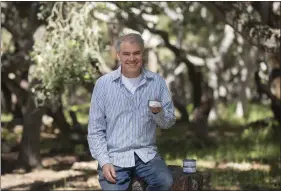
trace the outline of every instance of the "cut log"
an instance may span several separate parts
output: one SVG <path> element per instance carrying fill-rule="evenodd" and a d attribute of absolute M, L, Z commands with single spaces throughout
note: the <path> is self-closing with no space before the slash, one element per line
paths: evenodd
<path fill-rule="evenodd" d="M 170 165 L 168 166 L 172 173 L 174 182 L 172 189 L 174 191 L 182 190 L 183 191 L 198 191 L 202 190 L 203 186 L 203 177 L 201 173 L 199 172 L 188 174 L 183 173 L 183 170 L 181 166 L 174 166 Z M 144 181 L 137 178 L 134 178 L 132 182 L 132 184 L 130 190 L 135 191 L 145 191 L 147 186 L 147 185 Z"/>

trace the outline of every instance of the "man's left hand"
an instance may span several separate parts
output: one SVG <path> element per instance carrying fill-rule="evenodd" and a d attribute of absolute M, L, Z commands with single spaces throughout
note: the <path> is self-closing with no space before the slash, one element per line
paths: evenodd
<path fill-rule="evenodd" d="M 161 107 L 150 107 L 151 112 L 155 114 L 159 113 L 162 109 Z"/>

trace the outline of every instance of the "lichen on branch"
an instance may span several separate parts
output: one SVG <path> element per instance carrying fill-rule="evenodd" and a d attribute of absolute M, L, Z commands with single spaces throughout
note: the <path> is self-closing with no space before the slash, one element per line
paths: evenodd
<path fill-rule="evenodd" d="M 73 2 L 56 2 L 53 7 L 50 15 L 47 19 L 46 31 L 43 39 L 35 42 L 34 49 L 31 54 L 35 64 L 30 76 L 40 82 L 35 84 L 33 84 L 32 91 L 36 96 L 38 101 L 37 104 L 46 104 L 47 100 L 54 99 L 58 95 L 59 95 L 72 84 L 80 84 L 86 82 L 94 82 L 98 76 L 96 66 L 105 62 L 101 56 L 101 46 L 99 42 L 101 37 L 99 22 L 93 18 L 93 12 L 96 6 L 96 2 L 87 2 L 83 3 Z"/>

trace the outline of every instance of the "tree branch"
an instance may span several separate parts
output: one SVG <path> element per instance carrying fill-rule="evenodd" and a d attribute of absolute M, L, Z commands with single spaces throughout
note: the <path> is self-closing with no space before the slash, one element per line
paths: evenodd
<path fill-rule="evenodd" d="M 7 75 L 2 73 L 1 77 L 4 82 L 9 90 L 17 96 L 18 101 L 20 105 L 20 106 L 24 106 L 26 103 L 28 96 L 28 92 L 24 89 L 19 86 L 16 82 L 10 79 L 9 79 Z"/>
<path fill-rule="evenodd" d="M 250 43 L 263 49 L 267 52 L 272 52 L 276 53 L 280 52 L 280 30 L 272 28 L 258 20 L 254 16 L 257 12 L 251 14 L 247 12 L 247 6 L 250 6 L 245 2 L 233 3 L 211 2 L 202 2 L 202 4 L 206 6 L 217 18 L 232 26 L 237 32 L 241 33 L 244 37 L 250 41 Z"/>

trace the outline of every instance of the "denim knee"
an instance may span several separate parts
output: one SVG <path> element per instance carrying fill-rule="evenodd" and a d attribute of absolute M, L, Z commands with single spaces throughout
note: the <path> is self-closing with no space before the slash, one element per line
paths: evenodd
<path fill-rule="evenodd" d="M 160 188 L 159 190 L 170 190 L 172 187 L 173 183 L 173 179 L 172 174 L 168 173 L 162 174 L 160 173 L 157 178 L 157 181 Z"/>
<path fill-rule="evenodd" d="M 173 182 L 173 177 L 171 176 L 166 176 L 166 177 L 163 181 L 163 186 L 162 184 L 163 190 L 170 190 L 172 188 Z"/>

